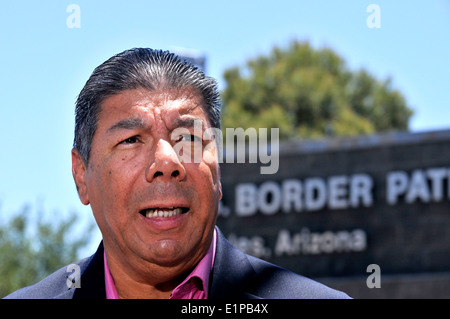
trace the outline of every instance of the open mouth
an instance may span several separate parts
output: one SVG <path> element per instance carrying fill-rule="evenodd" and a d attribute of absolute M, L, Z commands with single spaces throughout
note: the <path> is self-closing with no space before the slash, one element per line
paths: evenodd
<path fill-rule="evenodd" d="M 141 210 L 139 213 L 145 217 L 150 218 L 163 217 L 171 217 L 187 213 L 189 211 L 189 207 L 174 207 L 172 208 L 152 208 Z"/>

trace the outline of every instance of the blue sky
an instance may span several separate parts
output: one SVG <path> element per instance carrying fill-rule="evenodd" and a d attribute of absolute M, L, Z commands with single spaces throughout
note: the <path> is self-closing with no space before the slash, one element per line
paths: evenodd
<path fill-rule="evenodd" d="M 406 0 L 388 1 L 381 0 L 253 1 L 244 0 L 210 1 L 180 1 L 46 0 L 26 1 L 18 0 L 2 3 L 0 14 L 0 67 L 2 74 L 0 81 L 0 212 L 4 215 L 20 211 L 25 204 L 44 209 L 52 219 L 56 213 L 61 214 L 76 211 L 86 220 L 92 220 L 90 209 L 79 202 L 72 179 L 70 152 L 73 138 L 74 104 L 77 95 L 95 67 L 114 54 L 133 47 L 150 47 L 160 49 L 172 49 L 178 47 L 194 49 L 207 56 L 207 73 L 219 80 L 220 86 L 225 87 L 221 76 L 226 68 L 237 65 L 243 65 L 246 60 L 260 54 L 267 54 L 274 45 L 285 46 L 292 40 L 308 41 L 315 47 L 327 46 L 338 52 L 347 62 L 350 69 L 366 68 L 380 79 L 392 77 L 394 87 L 402 91 L 415 114 L 410 123 L 412 132 L 445 129 L 450 129 L 450 0 L 417 1 Z M 381 28 L 368 29 L 366 8 L 373 3 L 381 9 Z M 66 10 L 71 3 L 80 7 L 80 28 L 69 28 L 66 21 L 70 14 Z"/>

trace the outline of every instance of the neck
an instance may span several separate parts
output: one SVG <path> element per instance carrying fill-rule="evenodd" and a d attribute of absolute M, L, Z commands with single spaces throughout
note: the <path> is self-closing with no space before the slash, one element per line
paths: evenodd
<path fill-rule="evenodd" d="M 194 268 L 197 263 L 195 257 L 189 260 L 195 264 L 189 264 L 179 265 L 171 267 L 167 266 L 162 266 L 143 261 L 130 263 L 132 257 L 128 258 L 123 257 L 115 258 L 115 255 L 109 251 L 105 246 L 106 264 L 113 279 L 114 285 L 117 291 L 118 296 L 122 299 L 168 299 L 173 291 L 184 279 L 189 272 Z M 139 265 L 138 269 L 131 265 Z"/>
<path fill-rule="evenodd" d="M 120 299 L 169 299 L 171 294 L 173 290 L 181 281 L 176 279 L 171 281 L 163 282 L 152 284 L 145 282 L 140 282 L 126 274 L 122 273 L 115 277 L 120 279 L 114 282 Z"/>

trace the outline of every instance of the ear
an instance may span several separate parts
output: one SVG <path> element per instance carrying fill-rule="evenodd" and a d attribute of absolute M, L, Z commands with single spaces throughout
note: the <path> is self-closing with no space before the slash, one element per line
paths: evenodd
<path fill-rule="evenodd" d="M 221 177 L 221 173 L 220 166 L 219 164 L 218 173 L 218 182 L 219 196 L 219 200 L 223 199 L 222 198 L 222 190 Z"/>
<path fill-rule="evenodd" d="M 83 204 L 87 205 L 90 203 L 87 190 L 86 179 L 86 165 L 84 161 L 78 151 L 74 148 L 72 151 L 72 173 L 76 186 L 77 191 L 80 199 Z"/>

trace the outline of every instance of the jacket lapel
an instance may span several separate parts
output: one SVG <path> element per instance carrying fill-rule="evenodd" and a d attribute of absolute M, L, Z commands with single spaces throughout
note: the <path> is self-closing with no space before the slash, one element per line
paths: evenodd
<path fill-rule="evenodd" d="M 87 265 L 81 275 L 81 287 L 76 289 L 73 295 L 73 299 L 106 299 L 105 285 L 104 276 L 104 267 L 103 254 L 104 252 L 103 243 L 101 242 L 96 252 L 86 263 Z"/>
<path fill-rule="evenodd" d="M 210 290 L 209 298 L 214 299 L 254 299 L 258 297 L 249 293 L 251 290 L 251 283 L 256 274 L 246 255 L 231 245 L 216 226 L 217 235 L 218 233 L 215 259 L 213 268 L 211 273 Z"/>

